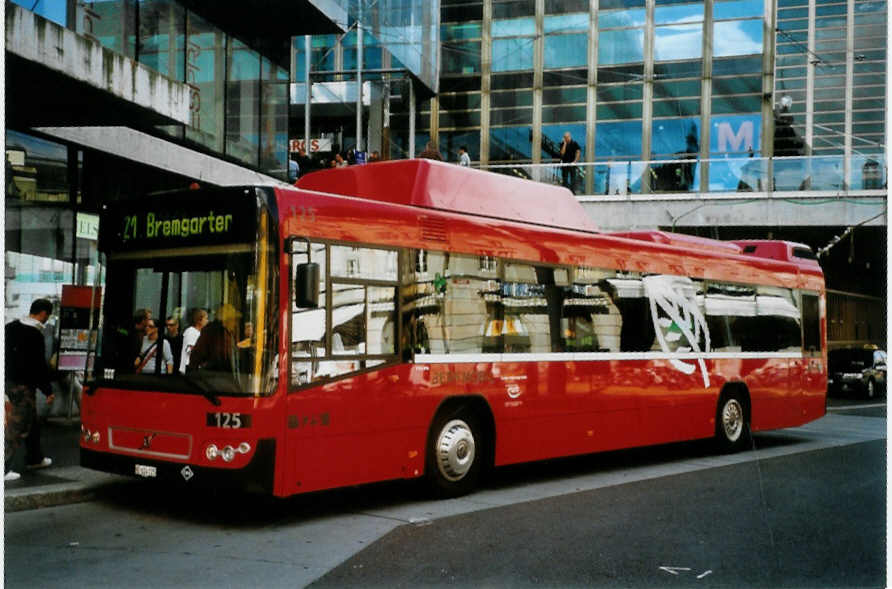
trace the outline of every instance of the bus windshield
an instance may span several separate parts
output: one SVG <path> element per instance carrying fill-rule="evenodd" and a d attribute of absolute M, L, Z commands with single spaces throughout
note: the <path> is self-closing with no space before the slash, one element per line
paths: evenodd
<path fill-rule="evenodd" d="M 276 376 L 269 365 L 274 353 L 269 347 L 274 340 L 263 335 L 270 332 L 269 318 L 273 315 L 267 302 L 262 299 L 267 293 L 258 276 L 253 245 L 213 248 L 187 248 L 165 258 L 149 252 L 110 256 L 104 337 L 101 353 L 101 376 L 119 386 L 211 394 L 266 394 L 273 391 L 269 381 Z"/>
<path fill-rule="evenodd" d="M 218 395 L 270 395 L 274 390 L 277 334 L 276 305 L 275 231 L 268 208 L 269 195 L 247 188 L 198 190 L 116 202 L 105 209 L 100 223 L 99 248 L 109 257 L 101 327 L 103 335 L 97 354 L 95 376 L 118 388 L 203 394 L 216 404 Z"/>

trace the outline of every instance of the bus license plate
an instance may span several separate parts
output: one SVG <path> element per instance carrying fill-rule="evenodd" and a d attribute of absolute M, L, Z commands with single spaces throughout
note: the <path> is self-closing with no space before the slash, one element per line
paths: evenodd
<path fill-rule="evenodd" d="M 135 475 L 147 478 L 155 478 L 157 475 L 157 471 L 156 467 L 147 465 L 135 464 Z"/>

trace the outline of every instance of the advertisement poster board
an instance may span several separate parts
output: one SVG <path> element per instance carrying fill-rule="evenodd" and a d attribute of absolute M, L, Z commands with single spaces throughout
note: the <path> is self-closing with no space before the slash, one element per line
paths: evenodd
<path fill-rule="evenodd" d="M 58 360 L 58 371 L 84 371 L 87 367 L 87 358 L 90 351 L 95 351 L 101 294 L 101 289 L 87 286 L 63 285 L 60 313 L 60 342 Z M 93 310 L 92 322 L 89 311 L 91 306 Z"/>

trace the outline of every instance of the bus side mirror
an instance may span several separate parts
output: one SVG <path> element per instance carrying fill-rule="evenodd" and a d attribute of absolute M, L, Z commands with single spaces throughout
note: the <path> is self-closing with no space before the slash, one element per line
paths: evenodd
<path fill-rule="evenodd" d="M 319 302 L 320 280 L 320 269 L 318 264 L 314 263 L 302 263 L 297 266 L 295 282 L 294 286 L 296 307 L 301 308 L 318 308 Z"/>

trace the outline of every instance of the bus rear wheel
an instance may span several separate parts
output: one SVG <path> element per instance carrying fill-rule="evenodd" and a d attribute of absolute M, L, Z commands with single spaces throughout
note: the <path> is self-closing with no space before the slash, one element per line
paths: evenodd
<path fill-rule="evenodd" d="M 435 419 L 431 428 L 428 445 L 426 471 L 427 478 L 435 493 L 441 497 L 456 497 L 466 494 L 475 488 L 480 478 L 484 456 L 483 447 L 484 441 L 479 421 L 473 413 L 463 408 L 456 411 L 441 412 Z"/>
<path fill-rule="evenodd" d="M 750 427 L 746 401 L 741 393 L 735 391 L 721 396 L 717 409 L 716 420 L 716 441 L 720 451 L 727 452 L 737 452 L 746 448 L 750 439 Z"/>

